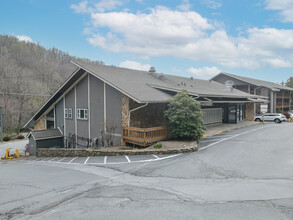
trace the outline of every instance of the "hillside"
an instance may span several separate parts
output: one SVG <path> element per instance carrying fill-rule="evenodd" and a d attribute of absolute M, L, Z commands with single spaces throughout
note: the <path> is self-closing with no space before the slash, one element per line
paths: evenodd
<path fill-rule="evenodd" d="M 5 35 L 0 35 L 0 105 L 3 109 L 3 126 L 6 131 L 16 130 L 23 125 L 64 81 L 74 70 L 75 66 L 69 62 L 72 60 L 83 60 L 88 62 L 92 62 L 89 60 L 71 56 L 67 53 L 55 48 L 47 49 L 38 44 L 19 41 L 16 37 Z M 95 61 L 99 64 L 103 64 L 101 61 Z"/>

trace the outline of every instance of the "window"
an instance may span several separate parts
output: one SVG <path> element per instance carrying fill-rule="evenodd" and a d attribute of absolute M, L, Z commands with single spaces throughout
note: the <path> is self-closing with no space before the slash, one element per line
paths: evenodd
<path fill-rule="evenodd" d="M 86 109 L 77 109 L 77 119 L 83 120 L 87 120 L 88 118 L 88 110 Z"/>
<path fill-rule="evenodd" d="M 68 116 L 68 108 L 65 108 L 64 111 L 64 116 L 67 120 Z"/>
<path fill-rule="evenodd" d="M 68 108 L 68 118 L 71 119 L 72 119 L 72 108 Z"/>

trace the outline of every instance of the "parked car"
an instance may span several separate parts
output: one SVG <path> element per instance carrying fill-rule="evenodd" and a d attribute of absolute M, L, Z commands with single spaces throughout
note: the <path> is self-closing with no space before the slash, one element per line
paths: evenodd
<path fill-rule="evenodd" d="M 266 113 L 260 116 L 256 116 L 255 118 L 255 121 L 261 122 L 263 119 L 264 117 L 264 121 L 274 121 L 276 123 L 280 123 L 284 121 L 286 121 L 286 116 L 284 114 L 278 113 Z"/>
<path fill-rule="evenodd" d="M 289 110 L 287 113 L 290 118 L 292 119 L 293 117 L 293 110 Z"/>

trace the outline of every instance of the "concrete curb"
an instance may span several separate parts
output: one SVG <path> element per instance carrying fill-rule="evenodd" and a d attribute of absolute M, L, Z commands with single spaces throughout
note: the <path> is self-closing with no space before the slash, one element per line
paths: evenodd
<path fill-rule="evenodd" d="M 177 154 L 190 152 L 197 151 L 197 143 L 195 146 L 177 149 L 166 149 L 158 150 L 160 149 L 150 150 L 120 150 L 114 151 L 92 150 L 70 149 L 59 149 L 41 148 L 37 149 L 37 157 L 80 157 L 101 156 L 115 156 L 136 155 L 149 155 L 156 154 L 154 155 L 169 154 Z"/>

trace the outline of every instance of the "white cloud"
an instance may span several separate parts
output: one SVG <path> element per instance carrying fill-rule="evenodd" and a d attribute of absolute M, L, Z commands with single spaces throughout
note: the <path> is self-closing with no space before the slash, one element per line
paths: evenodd
<path fill-rule="evenodd" d="M 222 5 L 222 3 L 218 0 L 203 0 L 202 3 L 203 4 L 204 4 L 208 7 L 214 9 L 220 8 Z"/>
<path fill-rule="evenodd" d="M 78 4 L 72 4 L 70 7 L 77 13 L 90 13 L 103 12 L 115 9 L 118 5 L 119 6 L 123 4 L 120 0 L 102 0 L 96 3 L 91 3 L 87 1 L 83 1 Z"/>
<path fill-rule="evenodd" d="M 88 1 L 84 1 L 80 2 L 80 3 L 76 5 L 72 4 L 70 7 L 76 12 L 74 13 L 86 13 L 90 12 L 88 8 Z"/>
<path fill-rule="evenodd" d="M 293 66 L 293 29 L 261 28 L 251 28 L 244 31 L 240 37 L 233 37 L 226 32 L 223 25 L 222 26 L 203 17 L 195 11 L 184 11 L 172 10 L 165 7 L 159 6 L 143 13 L 139 12 L 135 13 L 122 11 L 118 12 L 103 12 L 91 13 L 91 25 L 87 31 L 89 43 L 95 46 L 100 47 L 106 50 L 119 53 L 126 52 L 145 59 L 154 56 L 170 56 L 193 60 L 199 62 L 213 62 L 224 67 L 238 67 L 250 69 L 255 69 L 268 66 L 276 68 Z"/>
<path fill-rule="evenodd" d="M 191 67 L 190 68 L 186 70 L 189 73 L 193 74 L 196 78 L 203 79 L 209 79 L 218 74 L 222 71 L 220 70 L 216 67 L 210 67 L 196 68 L 198 69 Z"/>
<path fill-rule="evenodd" d="M 146 64 L 142 64 L 138 62 L 134 61 L 127 60 L 122 62 L 121 62 L 119 66 L 121 67 L 133 69 L 138 70 L 149 71 L 149 70 L 151 66 L 152 65 Z"/>
<path fill-rule="evenodd" d="M 177 6 L 177 8 L 183 11 L 186 11 L 190 10 L 191 6 L 191 3 L 190 5 L 189 0 L 183 0 L 183 3 L 182 4 Z"/>
<path fill-rule="evenodd" d="M 266 5 L 266 9 L 271 10 L 275 10 L 280 11 L 280 15 L 281 15 L 284 22 L 293 22 L 293 0 L 267 0 L 265 1 Z"/>
<path fill-rule="evenodd" d="M 33 41 L 29 36 L 21 35 L 15 37 L 18 38 L 19 41 L 23 41 L 27 43 L 32 43 Z"/>
<path fill-rule="evenodd" d="M 96 11 L 101 12 L 103 12 L 107 10 L 112 10 L 116 8 L 118 6 L 122 5 L 122 2 L 119 0 L 103 0 L 99 2 L 95 4 L 94 3 Z"/>

